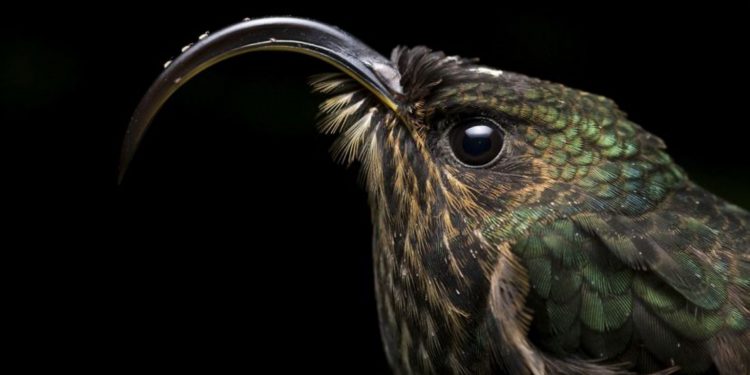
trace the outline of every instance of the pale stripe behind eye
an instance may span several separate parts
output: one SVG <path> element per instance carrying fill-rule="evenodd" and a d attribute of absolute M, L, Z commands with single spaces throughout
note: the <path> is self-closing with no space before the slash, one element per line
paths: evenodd
<path fill-rule="evenodd" d="M 490 75 L 494 77 L 498 77 L 503 74 L 503 71 L 486 67 L 475 67 L 477 68 L 473 68 L 469 69 L 470 71 L 478 73 L 486 74 Z"/>

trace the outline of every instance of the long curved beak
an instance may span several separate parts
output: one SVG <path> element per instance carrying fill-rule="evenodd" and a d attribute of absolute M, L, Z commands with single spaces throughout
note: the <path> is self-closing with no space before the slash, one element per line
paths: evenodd
<path fill-rule="evenodd" d="M 121 181 L 131 161 L 144 134 L 155 115 L 170 96 L 195 75 L 217 63 L 237 55 L 255 51 L 285 51 L 301 53 L 318 58 L 338 68 L 359 82 L 374 94 L 387 106 L 397 112 L 402 91 L 398 69 L 388 60 L 352 36 L 334 27 L 315 21 L 290 17 L 274 17 L 246 21 L 229 26 L 202 39 L 190 47 L 168 65 L 151 86 L 136 108 L 126 133 L 121 153 L 119 180 Z"/>

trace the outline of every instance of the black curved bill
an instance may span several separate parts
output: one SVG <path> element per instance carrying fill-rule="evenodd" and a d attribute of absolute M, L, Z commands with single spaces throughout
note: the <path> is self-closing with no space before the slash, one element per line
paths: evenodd
<path fill-rule="evenodd" d="M 334 27 L 314 21 L 290 17 L 273 17 L 246 21 L 229 26 L 200 40 L 170 63 L 151 86 L 137 107 L 131 119 L 122 147 L 119 176 L 121 181 L 145 132 L 156 113 L 172 94 L 194 76 L 213 65 L 228 58 L 249 52 L 267 50 L 296 52 L 316 57 L 333 65 L 357 80 L 378 97 L 386 105 L 396 112 L 399 106 L 398 99 L 401 95 L 400 75 L 396 67 L 388 60 L 352 36 Z"/>

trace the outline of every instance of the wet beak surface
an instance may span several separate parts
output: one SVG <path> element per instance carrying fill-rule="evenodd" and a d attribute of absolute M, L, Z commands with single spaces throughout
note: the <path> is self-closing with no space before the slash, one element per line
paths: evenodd
<path fill-rule="evenodd" d="M 352 36 L 334 27 L 315 21 L 290 17 L 275 17 L 244 21 L 230 26 L 204 37 L 170 62 L 144 95 L 133 114 L 122 146 L 119 176 L 121 181 L 143 136 L 155 115 L 170 96 L 189 80 L 202 71 L 228 58 L 253 51 L 282 51 L 302 53 L 327 62 L 351 76 L 374 94 L 388 107 L 394 111 L 398 110 L 401 92 L 399 71 L 391 62 Z"/>

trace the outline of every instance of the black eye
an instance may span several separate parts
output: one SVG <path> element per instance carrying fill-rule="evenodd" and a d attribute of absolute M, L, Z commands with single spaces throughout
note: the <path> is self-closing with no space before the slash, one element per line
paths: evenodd
<path fill-rule="evenodd" d="M 449 138 L 450 146 L 455 156 L 462 162 L 470 166 L 483 166 L 493 161 L 501 151 L 503 147 L 503 133 L 497 123 L 489 119 L 483 118 L 473 118 L 460 122 L 449 130 Z"/>

